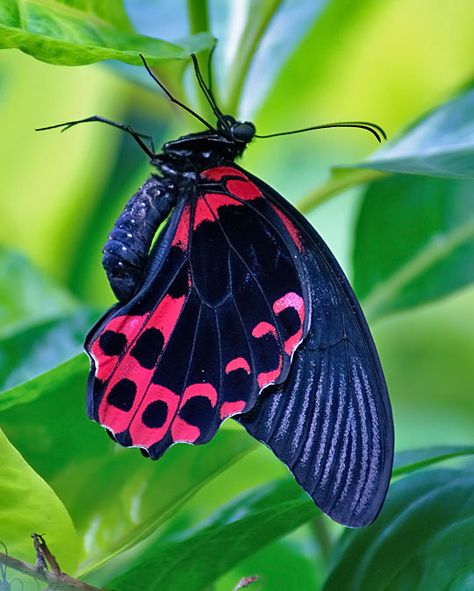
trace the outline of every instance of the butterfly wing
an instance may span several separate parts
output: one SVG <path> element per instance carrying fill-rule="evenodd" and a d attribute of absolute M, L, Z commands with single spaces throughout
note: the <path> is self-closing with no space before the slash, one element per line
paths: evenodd
<path fill-rule="evenodd" d="M 204 443 L 212 437 L 224 419 L 251 410 L 263 388 L 271 384 L 280 384 L 287 378 L 294 352 L 308 331 L 311 313 L 309 283 L 303 260 L 302 246 L 295 229 L 281 211 L 268 201 L 243 171 L 231 166 L 212 168 L 202 173 L 202 183 L 174 209 L 165 228 L 156 241 L 142 285 L 128 303 L 114 307 L 89 333 L 85 346 L 92 364 L 88 387 L 88 415 L 108 428 L 121 445 L 142 447 L 156 460 L 175 442 Z"/>
<path fill-rule="evenodd" d="M 304 254 L 305 273 L 309 283 L 311 316 L 308 335 L 295 353 L 289 375 L 285 382 L 265 390 L 252 410 L 236 418 L 254 437 L 268 445 L 289 468 L 297 480 L 325 513 L 338 522 L 354 527 L 367 525 L 376 518 L 384 501 L 391 474 L 394 440 L 390 402 L 379 359 L 365 319 L 353 291 L 331 252 L 305 218 L 269 186 L 249 175 L 268 201 L 285 215 L 297 230 Z"/>

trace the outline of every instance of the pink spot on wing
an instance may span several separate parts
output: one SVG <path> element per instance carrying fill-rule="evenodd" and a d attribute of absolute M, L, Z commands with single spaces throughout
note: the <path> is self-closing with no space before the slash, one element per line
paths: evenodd
<path fill-rule="evenodd" d="M 142 327 L 146 319 L 146 315 L 138 316 L 129 316 L 125 315 L 116 317 L 109 321 L 103 328 L 100 333 L 90 346 L 89 352 L 94 360 L 95 368 L 95 376 L 102 381 L 107 380 L 119 361 L 119 355 L 112 356 L 106 355 L 100 346 L 100 335 L 107 331 L 117 332 L 125 335 L 128 346 L 134 339 Z"/>
<path fill-rule="evenodd" d="M 172 245 L 181 248 L 185 252 L 187 251 L 189 239 L 190 215 L 190 207 L 188 204 L 183 210 L 179 221 L 177 226 L 175 235 L 173 240 Z"/>
<path fill-rule="evenodd" d="M 191 398 L 204 396 L 209 400 L 212 407 L 216 407 L 218 395 L 214 387 L 208 383 L 199 383 L 188 386 L 185 390 L 181 399 L 180 405 L 171 425 L 171 435 L 174 442 L 181 442 L 192 443 L 196 441 L 200 434 L 200 429 L 197 427 L 188 423 L 179 416 L 179 412 Z"/>
<path fill-rule="evenodd" d="M 272 334 L 277 339 L 277 334 L 276 329 L 273 325 L 267 322 L 261 322 L 255 326 L 252 332 L 252 336 L 256 338 L 260 338 L 267 334 Z"/>
<path fill-rule="evenodd" d="M 246 359 L 242 357 L 237 357 L 239 358 L 235 358 L 228 362 L 225 368 L 225 373 L 227 374 L 231 372 L 236 370 L 243 369 L 246 373 L 250 375 L 251 369 L 249 364 Z"/>
<path fill-rule="evenodd" d="M 267 385 L 276 381 L 281 373 L 282 365 L 283 361 L 282 356 L 280 353 L 277 369 L 259 373 L 257 377 L 257 381 L 260 388 L 262 388 Z M 276 328 L 271 324 L 267 322 L 261 322 L 256 325 L 252 332 L 252 336 L 256 338 L 261 338 L 270 333 L 276 340 L 278 338 Z"/>
<path fill-rule="evenodd" d="M 129 431 L 133 445 L 138 446 L 148 447 L 163 439 L 168 430 L 179 405 L 180 397 L 172 391 L 165 387 L 157 384 L 151 384 L 148 390 L 146 398 L 147 405 L 156 401 L 162 401 L 166 403 L 168 408 L 166 421 L 161 427 L 155 428 L 148 427 L 142 422 L 140 413 L 137 413 L 130 424 Z"/>
<path fill-rule="evenodd" d="M 276 206 L 272 204 L 273 208 L 285 226 L 293 241 L 297 247 L 300 252 L 303 252 L 304 248 L 302 243 L 300 234 L 293 222 Z"/>
<path fill-rule="evenodd" d="M 220 418 L 223 419 L 241 412 L 245 409 L 246 403 L 245 401 L 236 401 L 232 402 L 225 402 L 221 405 L 220 412 Z"/>
<path fill-rule="evenodd" d="M 162 333 L 165 346 L 173 331 L 185 301 L 185 296 L 176 299 L 167 294 L 161 301 L 153 312 L 147 316 L 122 316 L 113 319 L 103 330 L 108 330 L 110 326 L 116 327 L 120 326 L 120 331 L 126 334 L 128 349 L 121 359 L 116 358 L 112 368 L 107 364 L 105 369 L 110 370 L 104 378 L 109 380 L 99 406 L 98 415 L 100 423 L 116 433 L 123 431 L 135 421 L 134 416 L 139 410 L 143 411 L 152 400 L 150 393 L 153 388 L 151 381 L 154 370 L 145 368 L 130 354 L 133 347 L 134 340 L 144 329 L 155 328 Z M 107 396 L 115 385 L 122 379 L 130 379 L 132 376 L 136 387 L 136 391 L 132 408 L 126 412 L 107 403 Z M 95 374 L 100 380 L 105 371 L 103 361 L 99 358 L 98 369 Z M 93 343 L 94 347 L 98 341 Z"/>
<path fill-rule="evenodd" d="M 186 388 L 183 394 L 180 406 L 181 409 L 188 400 L 197 396 L 203 396 L 207 398 L 210 402 L 212 407 L 215 407 L 218 397 L 216 389 L 209 383 L 198 383 L 190 385 Z"/>
<path fill-rule="evenodd" d="M 172 438 L 174 442 L 193 443 L 198 439 L 200 434 L 200 430 L 198 427 L 191 425 L 182 419 L 178 415 L 174 420 L 171 427 L 171 432 Z"/>
<path fill-rule="evenodd" d="M 135 358 L 127 354 L 118 366 L 107 386 L 99 406 L 98 413 L 99 420 L 102 425 L 109 428 L 115 433 L 123 431 L 128 427 L 130 420 L 140 403 L 140 393 L 145 391 L 152 376 L 153 370 L 143 368 Z M 136 386 L 136 391 L 132 407 L 128 410 L 123 410 L 112 405 L 108 402 L 107 397 L 114 387 L 117 384 L 123 379 L 130 379 L 131 375 Z"/>
<path fill-rule="evenodd" d="M 222 166 L 213 168 L 201 172 L 201 177 L 207 179 L 211 180 L 218 181 L 227 176 L 238 176 L 246 179 L 247 178 L 244 173 L 235 168 L 226 166 Z"/>
<path fill-rule="evenodd" d="M 298 314 L 300 322 L 300 327 L 295 334 L 290 336 L 285 342 L 285 352 L 290 356 L 302 338 L 304 318 L 304 301 L 301 296 L 294 292 L 289 292 L 274 302 L 273 307 L 274 312 L 278 315 L 283 311 L 289 308 L 295 309 Z"/>
<path fill-rule="evenodd" d="M 278 367 L 275 369 L 267 372 L 263 372 L 259 373 L 257 379 L 259 387 L 262 388 L 268 385 L 276 382 L 280 375 L 282 366 L 282 357 L 280 354 Z"/>
<path fill-rule="evenodd" d="M 167 344 L 176 324 L 185 302 L 185 296 L 174 298 L 167 294 L 161 301 L 149 318 L 146 324 L 146 328 L 156 328 L 162 332 L 165 346 Z"/>

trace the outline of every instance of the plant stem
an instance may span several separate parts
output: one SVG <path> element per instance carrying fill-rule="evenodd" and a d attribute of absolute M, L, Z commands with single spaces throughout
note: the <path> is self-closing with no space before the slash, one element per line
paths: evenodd
<path fill-rule="evenodd" d="M 99 589 L 79 580 L 62 573 L 57 574 L 47 571 L 37 569 L 36 565 L 22 561 L 4 553 L 0 552 L 0 563 L 7 567 L 27 575 L 37 580 L 41 580 L 45 582 L 52 588 L 59 591 L 68 591 L 72 590 L 79 591 L 100 591 Z"/>
<path fill-rule="evenodd" d="M 191 34 L 196 34 L 204 32 L 209 32 L 210 28 L 209 19 L 208 0 L 187 0 L 187 6 L 189 26 L 189 30 Z M 204 95 L 199 87 L 194 77 L 194 83 L 196 90 L 196 97 L 199 113 L 206 119 L 213 121 L 212 111 Z M 206 79 L 207 73 L 207 66 L 210 50 L 205 50 L 198 53 L 197 57 L 200 69 Z"/>
<path fill-rule="evenodd" d="M 187 0 L 187 5 L 190 34 L 196 34 L 200 32 L 205 32 L 209 31 L 209 16 L 207 0 Z"/>
<path fill-rule="evenodd" d="M 249 4 L 251 13 L 241 36 L 241 40 L 238 52 L 232 65 L 231 74 L 229 77 L 229 90 L 226 107 L 225 111 L 238 117 L 238 109 L 243 89 L 251 63 L 257 48 L 272 18 L 281 4 L 283 0 L 268 0 L 263 7 L 257 5 L 252 9 L 251 3 Z"/>
<path fill-rule="evenodd" d="M 355 186 L 367 183 L 387 175 L 388 174 L 379 171 L 362 169 L 356 169 L 343 175 L 331 178 L 325 183 L 306 196 L 296 204 L 297 209 L 303 213 L 308 213 L 314 208 L 320 205 L 342 191 Z"/>
<path fill-rule="evenodd" d="M 330 560 L 332 553 L 332 541 L 325 523 L 323 515 L 318 515 L 310 522 L 310 526 L 312 530 L 314 539 L 315 539 L 320 549 L 322 558 L 327 565 Z"/>

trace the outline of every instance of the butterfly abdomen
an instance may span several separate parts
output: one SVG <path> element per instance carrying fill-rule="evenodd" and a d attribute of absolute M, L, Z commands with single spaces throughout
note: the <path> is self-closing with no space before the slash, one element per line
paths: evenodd
<path fill-rule="evenodd" d="M 102 263 L 114 294 L 120 302 L 128 302 L 134 294 L 140 282 L 148 259 L 148 255 L 152 241 L 160 224 L 166 219 L 176 202 L 176 196 L 168 180 L 151 176 L 130 199 L 115 224 L 103 249 L 103 256 Z"/>

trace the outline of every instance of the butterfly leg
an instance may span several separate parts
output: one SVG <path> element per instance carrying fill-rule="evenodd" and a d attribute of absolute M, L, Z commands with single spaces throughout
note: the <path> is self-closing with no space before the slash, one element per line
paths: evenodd
<path fill-rule="evenodd" d="M 76 125 L 89 122 L 101 122 L 126 132 L 131 135 L 144 152 L 152 159 L 155 155 L 155 150 L 153 140 L 151 136 L 136 132 L 130 125 L 118 123 L 97 115 L 82 119 L 66 122 L 36 129 L 36 131 L 43 131 L 58 128 L 62 128 L 61 131 L 65 131 Z M 148 145 L 142 140 L 147 140 L 150 144 Z"/>
<path fill-rule="evenodd" d="M 102 263 L 113 291 L 119 301 L 123 303 L 129 301 L 136 291 L 139 285 L 148 261 L 148 253 L 157 229 L 166 218 L 175 204 L 176 198 L 175 194 L 164 179 L 152 175 L 129 200 L 120 216 L 117 220 L 107 242 L 104 247 Z"/>

